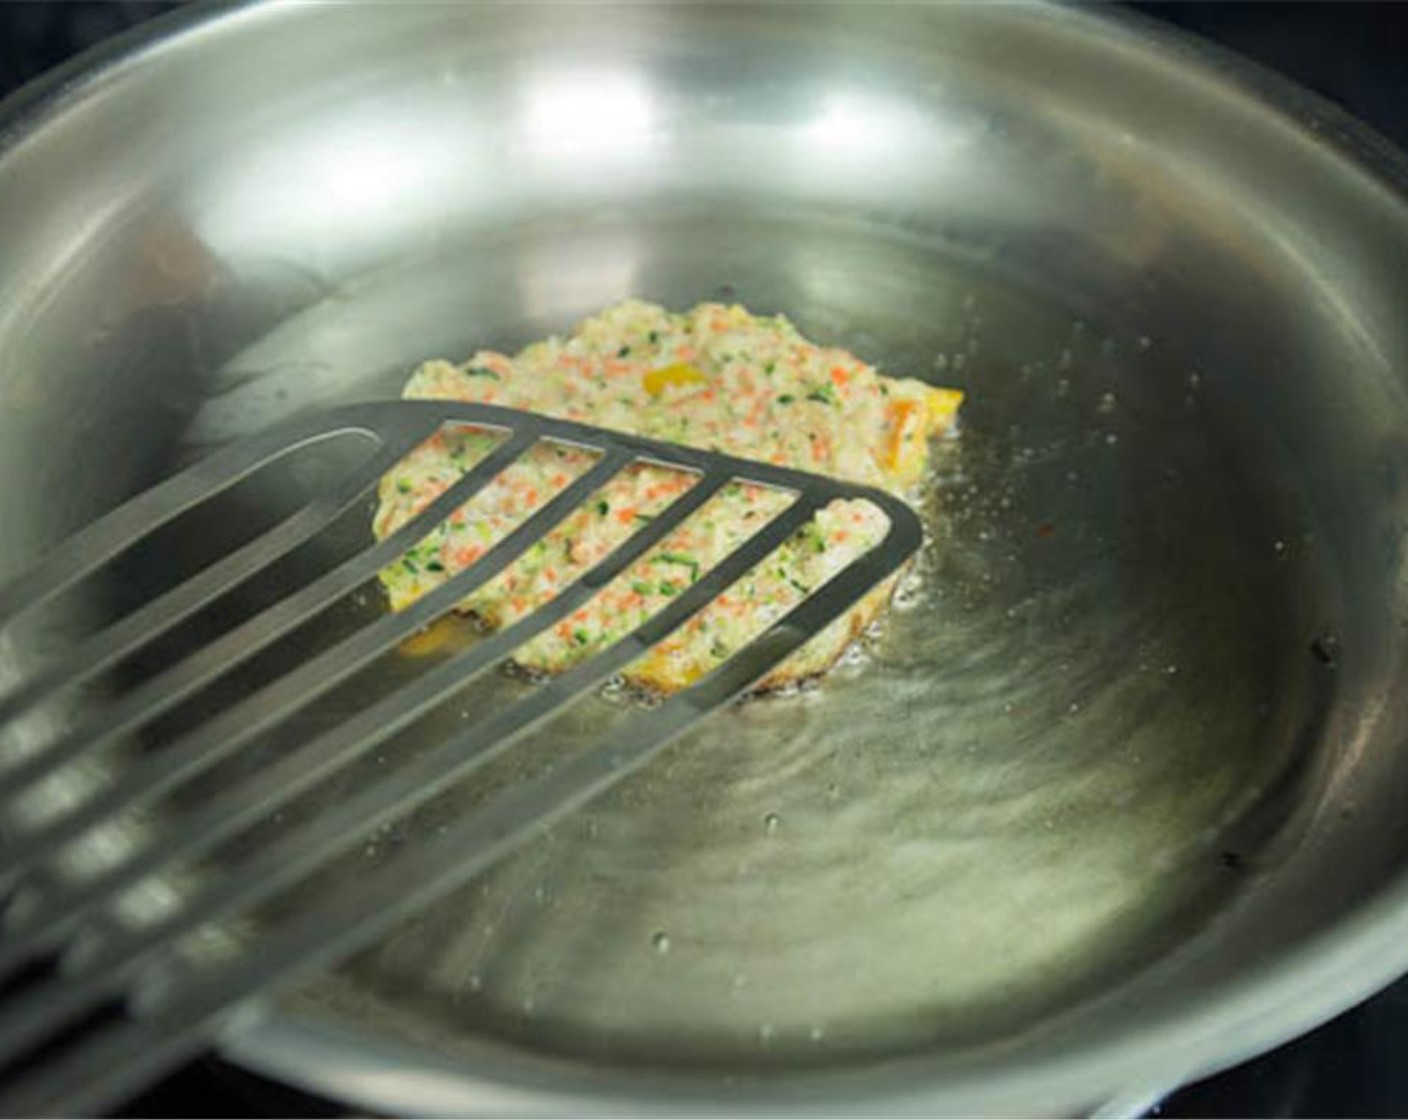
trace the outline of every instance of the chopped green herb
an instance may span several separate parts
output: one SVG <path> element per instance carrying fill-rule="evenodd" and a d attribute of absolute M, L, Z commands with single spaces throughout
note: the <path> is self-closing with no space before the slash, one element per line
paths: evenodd
<path fill-rule="evenodd" d="M 414 561 L 410 556 L 403 557 L 402 564 L 407 570 L 413 574 L 418 574 L 419 570 L 418 567 Z"/>
<path fill-rule="evenodd" d="M 598 515 L 604 517 L 609 513 L 609 503 L 605 500 L 599 500 L 596 506 Z"/>
<path fill-rule="evenodd" d="M 573 631 L 573 636 L 578 645 L 586 645 L 589 640 L 589 636 L 586 630 L 579 628 Z"/>
<path fill-rule="evenodd" d="M 643 581 L 636 581 L 631 584 L 633 592 L 642 595 L 648 595 L 652 593 L 654 589 L 650 583 Z"/>
<path fill-rule="evenodd" d="M 792 403 L 796 398 L 791 394 L 782 394 L 776 398 L 778 403 L 784 405 Z"/>
<path fill-rule="evenodd" d="M 620 347 L 617 353 L 617 358 L 625 358 L 629 356 L 631 349 L 627 344 Z"/>
<path fill-rule="evenodd" d="M 772 375 L 776 369 L 776 363 L 771 361 L 765 364 L 764 370 L 765 374 Z"/>
<path fill-rule="evenodd" d="M 404 478 L 396 480 L 396 488 L 399 493 L 404 494 L 409 494 L 412 490 L 412 485 L 410 481 Z"/>
<path fill-rule="evenodd" d="M 830 405 L 834 405 L 837 401 L 834 386 L 827 384 L 811 390 L 806 395 L 808 400 L 816 401 Z"/>
<path fill-rule="evenodd" d="M 672 581 L 666 580 L 660 582 L 658 586 L 659 592 L 664 595 L 671 596 L 679 593 L 680 587 Z"/>
<path fill-rule="evenodd" d="M 691 581 L 697 580 L 700 566 L 698 561 L 689 555 L 681 553 L 667 552 L 659 556 L 660 561 L 681 566 L 688 567 L 691 571 Z"/>
<path fill-rule="evenodd" d="M 427 571 L 434 572 L 443 572 L 445 569 L 441 561 L 435 560 L 427 562 L 426 567 Z"/>
<path fill-rule="evenodd" d="M 652 344 L 657 344 L 659 340 L 659 331 L 651 330 L 648 335 L 648 341 Z"/>
<path fill-rule="evenodd" d="M 810 588 L 795 579 L 788 577 L 789 584 L 795 589 L 805 595 L 810 593 Z"/>
<path fill-rule="evenodd" d="M 490 368 L 480 366 L 466 368 L 465 373 L 466 376 L 473 377 L 486 377 L 495 380 L 501 380 L 500 375 Z"/>

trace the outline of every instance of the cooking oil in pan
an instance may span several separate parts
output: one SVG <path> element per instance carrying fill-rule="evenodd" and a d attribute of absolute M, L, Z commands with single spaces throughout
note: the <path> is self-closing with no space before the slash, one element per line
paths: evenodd
<path fill-rule="evenodd" d="M 365 281 L 288 323 L 233 363 L 241 373 L 201 413 L 194 439 L 220 441 L 290 406 L 395 389 L 418 358 L 522 344 L 631 293 L 680 307 L 718 295 L 791 316 L 808 336 L 846 346 L 890 372 L 965 388 L 962 437 L 945 448 L 923 510 L 931 533 L 912 581 L 875 635 L 819 686 L 722 711 L 651 765 L 362 956 L 293 997 L 300 1011 L 377 1022 L 379 1031 L 454 1052 L 486 1034 L 599 1061 L 788 1064 L 939 1043 L 956 1048 L 989 1042 L 1105 989 L 1177 944 L 1240 886 L 1268 820 L 1266 793 L 1293 762 L 1286 747 L 1310 713 L 1302 616 L 1287 588 L 1305 580 L 1311 552 L 1264 478 L 1252 473 L 1211 383 L 1170 338 L 1112 331 L 1088 308 L 1079 319 L 1061 301 L 925 246 L 838 227 L 740 222 L 725 228 L 679 223 L 574 229 L 478 246 L 500 263 L 496 279 L 454 256 Z M 358 860 L 388 858 L 498 786 L 546 767 L 629 710 L 596 698 L 335 870 L 356 875 Z M 500 677 L 450 704 L 360 770 L 362 779 L 533 683 Z M 299 374 L 314 361 L 344 370 L 337 394 Z M 381 610 L 375 592 L 345 606 L 349 620 Z M 631 266 L 603 271 L 598 289 L 581 281 L 602 258 Z M 328 717 L 311 708 L 294 737 Z M 402 655 L 384 679 L 416 670 Z"/>

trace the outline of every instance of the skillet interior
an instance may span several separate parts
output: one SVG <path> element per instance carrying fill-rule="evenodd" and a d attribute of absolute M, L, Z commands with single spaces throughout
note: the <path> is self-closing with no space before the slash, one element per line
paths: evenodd
<path fill-rule="evenodd" d="M 936 534 L 923 601 L 896 618 L 873 658 L 817 694 L 732 711 L 601 803 L 290 1004 L 297 1012 L 452 1057 L 462 1077 L 638 1094 L 660 1075 L 702 1092 L 897 1091 L 939 1071 L 959 1100 L 1077 1102 L 1185 1059 L 1181 1074 L 1234 1056 L 1212 1023 L 1299 991 L 1287 974 L 1226 983 L 1303 945 L 1389 884 L 1405 844 L 1392 804 L 1405 779 L 1398 743 L 1398 510 L 1403 429 L 1402 201 L 1315 136 L 1177 51 L 1081 14 L 1030 9 L 810 13 L 714 11 L 564 14 L 553 38 L 506 10 L 298 14 L 249 10 L 216 22 L 72 97 L 0 160 L 0 208 L 13 240 L 4 285 L 0 500 L 11 564 L 192 452 L 291 410 L 392 389 L 420 356 L 520 344 L 632 292 L 680 306 L 723 290 L 875 362 L 969 390 L 964 439 L 934 488 Z M 565 726 L 492 776 L 501 781 L 573 744 Z M 233 70 L 250 49 L 269 59 L 262 88 L 231 97 Z M 454 799 L 351 860 L 380 859 L 457 805 Z M 143 98 L 170 82 L 187 95 L 154 126 L 140 120 Z M 1382 959 L 1336 985 L 1345 994 L 1392 974 Z M 1021 1065 L 1034 1079 L 997 1086 L 973 1080 Z M 1343 995 L 1300 1005 L 1297 1025 L 1340 1006 Z M 82 151 L 102 156 L 82 182 L 63 173 Z M 377 608 L 351 601 L 334 628 Z M 1286 1016 L 1241 1049 L 1294 1028 Z M 338 699 L 291 734 L 331 719 Z"/>

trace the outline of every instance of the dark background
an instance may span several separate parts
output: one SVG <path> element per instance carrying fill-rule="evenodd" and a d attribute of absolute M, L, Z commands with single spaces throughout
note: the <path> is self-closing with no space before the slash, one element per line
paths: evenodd
<path fill-rule="evenodd" d="M 1404 148 L 1408 148 L 1408 3 L 1133 3 L 1126 6 L 1215 41 L 1280 72 L 1336 102 Z M 1157 1115 L 1199 1117 L 1408 1116 L 1408 981 L 1404 981 L 1324 1027 L 1263 1058 L 1173 1094 L 1156 1111 Z M 46 2 L 0 1 L 0 96 L 81 50 L 177 6 L 169 0 L 50 0 Z M 282 1088 L 205 1057 L 125 1106 L 124 1116 L 337 1115 L 338 1107 Z"/>

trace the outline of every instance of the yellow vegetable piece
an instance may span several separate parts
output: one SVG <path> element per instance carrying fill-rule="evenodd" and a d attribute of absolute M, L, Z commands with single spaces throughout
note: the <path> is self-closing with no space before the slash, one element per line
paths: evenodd
<path fill-rule="evenodd" d="M 679 644 L 666 643 L 665 647 L 657 647 L 634 662 L 629 668 L 630 675 L 652 682 L 652 687 L 665 692 L 673 692 L 687 687 L 702 676 L 706 668 L 696 658 L 682 659 L 679 655 Z"/>
<path fill-rule="evenodd" d="M 463 643 L 466 626 L 464 621 L 451 616 L 446 616 L 401 642 L 398 648 L 402 654 L 412 657 L 423 657 L 449 650 Z"/>
<path fill-rule="evenodd" d="M 944 388 L 928 388 L 925 398 L 929 433 L 936 435 L 946 433 L 952 428 L 959 408 L 965 396 L 960 390 Z"/>
<path fill-rule="evenodd" d="M 680 386 L 707 382 L 708 376 L 693 365 L 681 362 L 650 370 L 643 375 L 643 386 L 650 395 L 658 396 L 669 386 L 675 385 Z"/>

